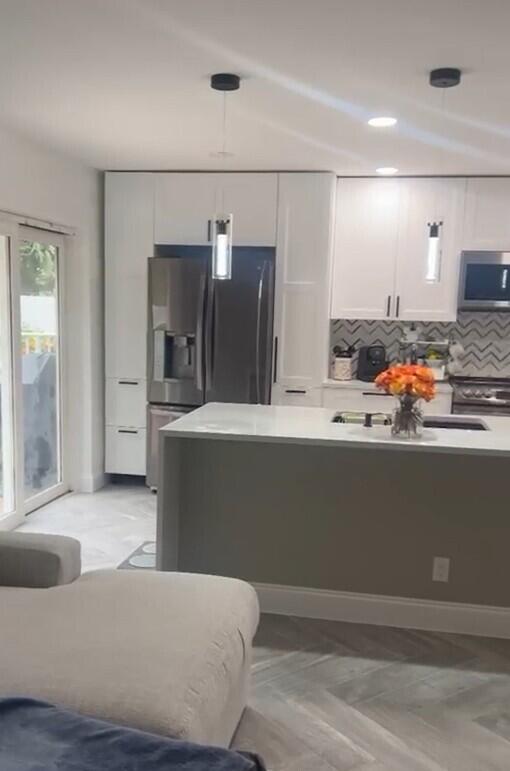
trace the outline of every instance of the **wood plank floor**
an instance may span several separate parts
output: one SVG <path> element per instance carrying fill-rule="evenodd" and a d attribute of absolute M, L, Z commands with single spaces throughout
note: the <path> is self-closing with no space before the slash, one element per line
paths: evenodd
<path fill-rule="evenodd" d="M 333 622 L 264 615 L 256 638 L 250 703 L 234 739 L 234 747 L 258 751 L 271 771 L 486 771 L 510 771 L 510 641 Z"/>

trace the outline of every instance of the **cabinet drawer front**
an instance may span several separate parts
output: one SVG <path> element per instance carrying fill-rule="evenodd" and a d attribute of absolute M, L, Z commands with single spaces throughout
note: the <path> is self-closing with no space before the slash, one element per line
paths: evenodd
<path fill-rule="evenodd" d="M 382 412 L 387 413 L 392 411 L 395 405 L 394 397 L 381 393 L 375 392 L 368 386 L 366 392 L 358 389 L 324 389 L 323 400 L 323 406 L 337 409 L 343 411 L 378 412 Z"/>
<path fill-rule="evenodd" d="M 106 379 L 106 397 L 105 402 L 106 426 L 129 426 L 137 428 L 146 428 L 146 383 L 145 379 L 129 378 L 122 378 L 118 379 Z"/>
<path fill-rule="evenodd" d="M 106 430 L 105 453 L 105 472 L 110 473 L 127 474 L 145 476 L 146 472 L 146 430 L 142 429 L 123 427 L 107 426 Z"/>
<path fill-rule="evenodd" d="M 322 406 L 322 388 L 308 388 L 299 386 L 290 386 L 286 387 L 280 385 L 273 388 L 271 403 L 275 405 L 292 406 L 301 406 L 318 407 Z"/>
<path fill-rule="evenodd" d="M 323 406 L 343 411 L 392 413 L 397 403 L 395 397 L 380 392 L 340 389 L 326 388 L 323 395 Z M 422 401 L 421 406 L 425 414 L 434 415 L 451 414 L 451 394 L 437 394 L 436 398 L 430 402 Z"/>

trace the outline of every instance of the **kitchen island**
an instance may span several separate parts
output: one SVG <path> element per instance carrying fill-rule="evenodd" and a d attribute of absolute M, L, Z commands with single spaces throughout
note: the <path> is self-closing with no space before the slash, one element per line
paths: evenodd
<path fill-rule="evenodd" d="M 510 460 L 510 431 L 507 418 L 482 418 L 490 430 L 425 429 L 421 440 L 396 439 L 384 425 L 371 428 L 333 423 L 334 410 L 317 408 L 209 404 L 161 430 L 157 560 L 159 569 L 215 573 L 239 577 L 255 583 L 270 610 L 306 612 L 302 603 L 309 603 L 311 615 L 331 615 L 332 604 L 354 597 L 385 608 L 382 597 L 510 608 L 510 583 L 507 572 L 510 526 L 508 499 Z M 449 557 L 451 564 L 449 582 L 432 582 L 432 561 L 435 556 Z"/>

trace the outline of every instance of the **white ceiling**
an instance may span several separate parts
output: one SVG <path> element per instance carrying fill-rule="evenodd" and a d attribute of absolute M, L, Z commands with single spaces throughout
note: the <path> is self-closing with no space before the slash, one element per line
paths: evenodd
<path fill-rule="evenodd" d="M 0 0 L 0 123 L 101 168 L 136 169 L 306 169 L 334 170 L 340 174 L 373 174 L 377 166 L 397 166 L 402 174 L 510 173 L 510 0 Z M 228 147 L 235 155 L 224 162 L 210 155 L 221 147 L 222 95 L 209 89 L 208 76 L 217 71 L 235 71 L 243 77 L 240 91 L 228 96 Z M 428 86 L 428 70 L 440 66 L 457 66 L 465 71 L 461 87 L 444 91 Z M 383 114 L 399 117 L 397 129 L 370 129 L 366 124 L 367 117 Z"/>

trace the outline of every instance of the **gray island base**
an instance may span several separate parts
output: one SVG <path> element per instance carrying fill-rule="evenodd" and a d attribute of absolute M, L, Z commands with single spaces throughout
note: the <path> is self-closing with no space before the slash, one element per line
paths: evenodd
<path fill-rule="evenodd" d="M 490 419 L 490 432 L 436 430 L 421 442 L 407 443 L 389 439 L 387 433 L 364 435 L 359 427 L 331 425 L 331 409 L 209 404 L 161 431 L 160 482 L 158 497 L 158 569 L 237 576 L 255 584 L 491 606 L 510 607 L 510 584 L 507 579 L 510 538 L 510 440 L 497 418 Z M 449 582 L 432 582 L 432 561 L 435 556 L 451 558 Z"/>

